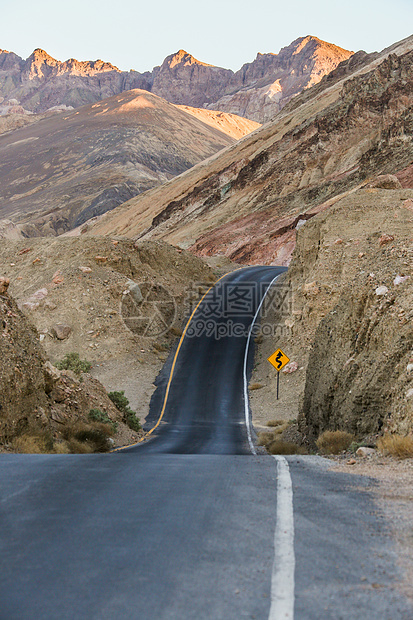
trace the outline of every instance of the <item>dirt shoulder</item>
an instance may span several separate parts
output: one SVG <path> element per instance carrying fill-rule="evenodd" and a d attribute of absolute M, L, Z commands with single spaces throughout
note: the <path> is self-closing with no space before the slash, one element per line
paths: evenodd
<path fill-rule="evenodd" d="M 391 457 L 385 457 L 378 454 L 367 458 L 357 458 L 351 459 L 339 457 L 333 457 L 333 471 L 370 477 L 375 481 L 370 490 L 374 495 L 377 503 L 391 526 L 397 545 L 398 563 L 404 575 L 404 579 L 400 587 L 405 595 L 413 601 L 413 528 L 412 524 L 413 504 L 413 459 L 408 459 L 401 461 Z"/>

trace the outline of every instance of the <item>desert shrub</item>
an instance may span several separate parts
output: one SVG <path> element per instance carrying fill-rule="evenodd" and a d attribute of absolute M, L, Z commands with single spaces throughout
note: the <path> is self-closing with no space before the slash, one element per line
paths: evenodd
<path fill-rule="evenodd" d="M 268 452 L 273 455 L 278 455 L 301 454 L 306 454 L 305 448 L 291 442 L 276 439 L 270 443 L 267 447 Z"/>
<path fill-rule="evenodd" d="M 281 425 L 274 428 L 273 432 L 274 436 L 282 434 L 288 427 L 288 422 L 286 422 Z"/>
<path fill-rule="evenodd" d="M 377 446 L 380 452 L 381 452 L 385 455 L 389 455 L 397 457 L 401 459 L 409 458 L 413 458 L 413 436 L 403 436 L 395 434 L 394 435 L 386 434 L 384 436 L 379 438 L 377 442 Z"/>
<path fill-rule="evenodd" d="M 124 391 L 114 391 L 107 394 L 117 408 L 123 415 L 123 420 L 131 430 L 137 431 L 141 429 L 141 425 L 139 419 L 136 414 L 129 406 L 129 401 L 125 395 Z"/>
<path fill-rule="evenodd" d="M 79 441 L 72 437 L 67 440 L 67 444 L 68 449 L 71 454 L 89 454 L 93 453 L 93 446 Z"/>
<path fill-rule="evenodd" d="M 260 389 L 264 387 L 264 385 L 260 383 L 253 383 L 249 385 L 249 390 L 251 390 L 251 391 Z"/>
<path fill-rule="evenodd" d="M 160 352 L 164 352 L 169 350 L 169 345 L 166 343 L 164 343 L 154 342 L 152 345 L 154 349 Z"/>
<path fill-rule="evenodd" d="M 353 435 L 344 431 L 324 431 L 319 437 L 316 442 L 318 449 L 324 454 L 338 454 L 343 451 L 348 449 L 355 440 Z"/>
<path fill-rule="evenodd" d="M 55 442 L 53 446 L 53 453 L 58 454 L 66 454 L 70 453 L 70 449 L 67 443 L 65 442 Z"/>
<path fill-rule="evenodd" d="M 269 453 L 273 455 L 280 454 L 306 454 L 307 452 L 305 448 L 295 443 L 281 439 L 280 436 L 286 429 L 288 427 L 288 423 L 282 422 L 281 426 L 277 426 L 274 431 L 268 432 L 261 432 L 258 437 L 258 445 L 265 447 Z"/>
<path fill-rule="evenodd" d="M 80 375 L 83 373 L 87 372 L 91 369 L 92 365 L 89 361 L 85 360 L 81 360 L 78 353 L 68 353 L 61 361 L 56 364 L 56 367 L 61 370 L 72 370 L 75 374 Z"/>
<path fill-rule="evenodd" d="M 284 424 L 286 422 L 282 420 L 270 420 L 268 421 L 267 422 L 267 426 L 270 427 L 276 427 Z"/>
<path fill-rule="evenodd" d="M 112 425 L 95 422 L 91 424 L 77 423 L 65 427 L 62 433 L 68 445 L 70 452 L 75 453 L 106 452 L 111 448 L 110 444 L 108 440 L 113 434 L 113 430 Z"/>
<path fill-rule="evenodd" d="M 107 413 L 98 409 L 91 409 L 88 415 L 89 420 L 93 422 L 97 422 L 105 424 L 109 424 L 112 428 L 114 433 L 116 433 L 118 428 L 117 422 L 110 419 Z"/>
<path fill-rule="evenodd" d="M 259 446 L 265 446 L 269 444 L 270 442 L 274 440 L 274 436 L 272 432 L 260 432 L 258 436 L 258 440 L 257 442 Z"/>
<path fill-rule="evenodd" d="M 40 432 L 34 435 L 27 434 L 23 434 L 13 439 L 12 444 L 14 450 L 19 453 L 32 454 L 39 454 L 50 453 L 53 449 L 53 440 L 50 434 L 46 431 L 45 433 Z"/>

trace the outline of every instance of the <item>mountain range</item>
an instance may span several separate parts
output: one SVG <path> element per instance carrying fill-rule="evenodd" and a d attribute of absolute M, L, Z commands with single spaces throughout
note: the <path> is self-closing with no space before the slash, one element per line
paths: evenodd
<path fill-rule="evenodd" d="M 224 254 L 230 259 L 247 264 L 288 264 L 295 245 L 296 230 L 316 214 L 329 208 L 348 193 L 367 186 L 378 175 L 398 175 L 394 179 L 383 183 L 402 187 L 412 187 L 413 139 L 412 133 L 413 105 L 413 36 L 378 54 L 370 55 L 361 54 L 355 63 L 351 57 L 314 87 L 303 92 L 287 104 L 275 119 L 218 154 L 208 162 L 203 162 L 177 177 L 169 183 L 131 200 L 108 214 L 92 227 L 91 234 L 119 234 L 141 239 L 161 239 L 202 256 Z"/>
<path fill-rule="evenodd" d="M 40 113 L 60 106 L 77 108 L 82 105 L 93 103 L 131 89 L 141 89 L 149 91 L 172 103 L 233 113 L 261 123 L 269 120 L 293 97 L 303 90 L 318 82 L 341 62 L 348 59 L 353 53 L 312 36 L 305 36 L 297 39 L 278 53 L 258 54 L 253 62 L 245 64 L 237 72 L 201 62 L 182 49 L 167 57 L 162 64 L 147 72 L 122 71 L 110 63 L 99 60 L 82 62 L 72 59 L 62 62 L 53 58 L 42 49 L 37 49 L 25 60 L 14 53 L 0 50 L 0 113 L 21 112 L 25 111 Z"/>

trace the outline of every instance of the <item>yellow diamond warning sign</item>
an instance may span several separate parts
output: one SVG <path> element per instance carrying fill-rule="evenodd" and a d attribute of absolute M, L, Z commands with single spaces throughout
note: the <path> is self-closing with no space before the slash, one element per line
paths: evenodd
<path fill-rule="evenodd" d="M 290 360 L 287 356 L 281 349 L 277 349 L 268 359 L 268 360 L 275 368 L 278 372 L 287 364 Z"/>

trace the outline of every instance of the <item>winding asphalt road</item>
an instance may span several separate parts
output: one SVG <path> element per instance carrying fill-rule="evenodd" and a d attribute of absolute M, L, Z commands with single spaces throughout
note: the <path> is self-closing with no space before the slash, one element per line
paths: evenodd
<path fill-rule="evenodd" d="M 275 458 L 254 455 L 253 434 L 248 425 L 248 408 L 244 400 L 244 374 L 249 375 L 253 351 L 246 355 L 250 329 L 264 292 L 281 270 L 255 267 L 232 273 L 201 302 L 178 349 L 165 366 L 151 406 L 151 427 L 158 426 L 145 443 L 117 453 L 100 455 L 0 455 L 0 620 L 62 619 L 227 620 L 246 618 L 351 619 L 361 616 L 392 620 L 413 618 L 413 610 L 396 587 L 401 578 L 388 525 L 371 498 L 372 480 L 329 472 L 329 463 L 316 457 Z M 250 302 L 242 290 L 257 290 Z M 237 336 L 232 330 L 239 324 Z"/>
<path fill-rule="evenodd" d="M 156 439 L 135 448 L 140 453 L 205 454 L 250 454 L 255 451 L 249 440 L 249 415 L 245 415 L 244 396 L 245 378 L 250 376 L 253 360 L 254 331 L 250 328 L 258 327 L 257 312 L 266 293 L 273 295 L 272 304 L 282 298 L 282 288 L 276 286 L 276 279 L 287 269 L 280 267 L 252 267 L 235 271 L 218 282 L 204 297 L 188 326 L 177 353 L 173 354 L 158 379 L 158 388 L 152 400 L 147 428 L 154 428 L 164 404 L 162 423 L 157 429 Z"/>

